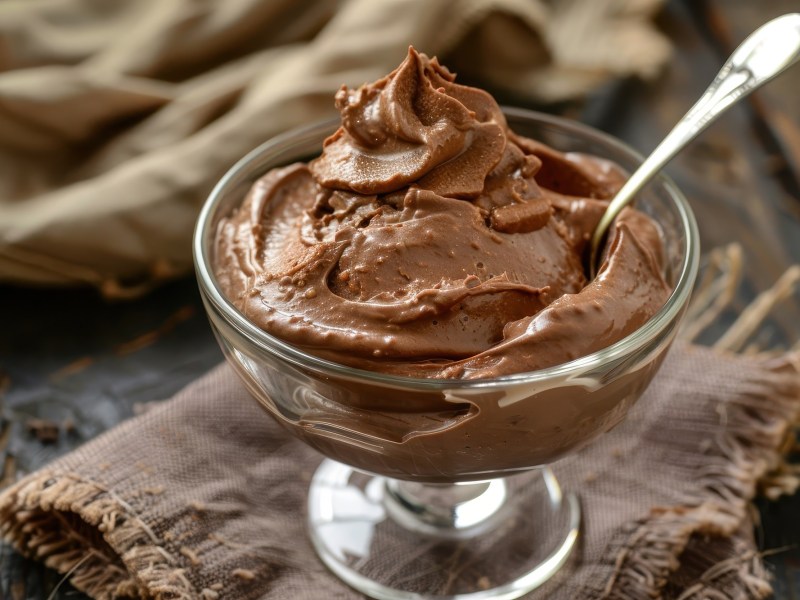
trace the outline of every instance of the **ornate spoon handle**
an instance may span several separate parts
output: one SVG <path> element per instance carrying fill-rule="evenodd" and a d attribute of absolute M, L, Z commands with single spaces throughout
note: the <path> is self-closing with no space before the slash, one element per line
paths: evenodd
<path fill-rule="evenodd" d="M 800 59 L 800 13 L 791 13 L 772 20 L 755 31 L 734 51 L 703 95 L 633 174 L 610 203 L 595 230 L 591 241 L 590 270 L 593 279 L 596 275 L 601 244 L 610 225 L 622 209 L 629 204 L 642 187 L 670 161 L 676 154 L 731 106 L 781 73 Z"/>

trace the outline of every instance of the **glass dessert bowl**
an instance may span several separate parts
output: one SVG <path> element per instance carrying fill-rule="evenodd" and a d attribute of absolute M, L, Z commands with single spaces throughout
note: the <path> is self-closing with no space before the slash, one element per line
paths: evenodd
<path fill-rule="evenodd" d="M 215 235 L 220 221 L 238 207 L 255 181 L 270 169 L 318 155 L 324 139 L 339 127 L 337 119 L 290 132 L 263 144 L 236 164 L 213 190 L 198 219 L 193 249 L 200 289 L 214 331 L 226 357 L 254 397 L 284 428 L 326 456 L 313 478 L 309 495 L 308 515 L 311 540 L 324 563 L 351 586 L 375 598 L 516 598 L 541 585 L 565 563 L 577 541 L 581 511 L 575 492 L 562 492 L 548 465 L 586 446 L 597 436 L 618 424 L 647 387 L 663 360 L 687 306 L 698 265 L 698 233 L 689 205 L 673 183 L 661 176 L 639 196 L 636 207 L 659 224 L 664 249 L 665 277 L 672 290 L 664 306 L 632 334 L 598 351 L 556 366 L 487 379 L 445 379 L 415 378 L 355 368 L 315 356 L 262 330 L 233 305 L 223 292 L 214 270 Z M 642 159 L 614 138 L 577 123 L 525 110 L 504 109 L 510 129 L 564 151 L 603 156 L 631 173 Z"/>

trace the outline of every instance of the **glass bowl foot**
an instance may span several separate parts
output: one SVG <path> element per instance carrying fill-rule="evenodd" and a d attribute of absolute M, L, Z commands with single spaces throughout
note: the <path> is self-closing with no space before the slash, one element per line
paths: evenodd
<path fill-rule="evenodd" d="M 387 600 L 451 599 L 456 600 L 510 599 L 519 597 L 541 585 L 556 573 L 565 562 L 576 545 L 580 520 L 580 506 L 576 495 L 562 492 L 552 472 L 544 468 L 506 478 L 462 484 L 421 484 L 368 475 L 331 460 L 325 460 L 314 474 L 309 493 L 309 524 L 312 541 L 322 561 L 339 577 L 352 587 L 373 598 Z"/>

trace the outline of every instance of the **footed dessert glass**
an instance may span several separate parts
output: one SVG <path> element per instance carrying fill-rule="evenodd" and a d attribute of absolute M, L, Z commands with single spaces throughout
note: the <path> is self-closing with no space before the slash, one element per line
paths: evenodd
<path fill-rule="evenodd" d="M 200 215 L 193 242 L 195 264 L 201 292 L 213 329 L 225 355 L 254 397 L 284 428 L 326 456 L 312 478 L 307 504 L 310 539 L 324 564 L 351 586 L 372 597 L 390 599 L 454 598 L 459 599 L 517 598 L 544 583 L 567 561 L 579 538 L 580 506 L 575 491 L 562 491 L 548 464 L 581 448 L 620 422 L 645 389 L 662 362 L 684 313 L 698 269 L 697 225 L 685 198 L 669 180 L 660 176 L 639 195 L 637 208 L 651 216 L 662 228 L 666 262 L 666 277 L 673 290 L 664 307 L 634 333 L 599 352 L 550 368 L 484 380 L 414 379 L 351 368 L 313 356 L 269 334 L 252 324 L 223 294 L 213 272 L 214 237 L 219 221 L 241 203 L 253 182 L 270 169 L 318 155 L 324 138 L 338 127 L 338 119 L 289 132 L 263 144 L 236 164 L 213 190 Z M 559 118 L 517 109 L 505 109 L 510 129 L 564 151 L 593 154 L 616 162 L 630 173 L 642 158 L 618 141 L 588 127 Z"/>

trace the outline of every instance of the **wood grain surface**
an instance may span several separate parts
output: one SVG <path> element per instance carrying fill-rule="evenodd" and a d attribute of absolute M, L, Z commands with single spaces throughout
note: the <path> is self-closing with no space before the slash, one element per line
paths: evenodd
<path fill-rule="evenodd" d="M 139 301 L 119 304 L 106 304 L 90 291 L 61 291 L 0 287 L 0 486 L 36 469 L 132 415 L 148 402 L 163 400 L 223 359 L 208 326 L 193 278 L 187 278 L 167 285 Z M 770 287 L 790 265 L 800 261 L 800 65 L 725 116 L 666 169 L 690 200 L 698 219 L 704 251 L 737 241 L 744 250 L 744 280 L 731 307 L 717 327 L 710 328 L 701 340 L 710 343 L 758 293 Z M 659 27 L 672 39 L 676 49 L 669 67 L 656 81 L 614 81 L 584 101 L 553 107 L 531 107 L 573 117 L 620 137 L 642 153 L 650 151 L 707 86 L 730 51 L 752 30 L 776 15 L 800 10 L 799 0 L 669 0 L 658 18 Z M 774 502 L 758 501 L 761 520 L 757 533 L 763 551 L 778 550 L 767 558 L 775 572 L 776 599 L 800 599 L 800 496 Z M 0 598 L 40 600 L 52 598 L 86 598 L 53 572 L 14 553 L 8 546 L 0 546 Z M 796 294 L 774 311 L 758 343 L 773 347 L 786 346 L 800 339 L 800 303 Z"/>

